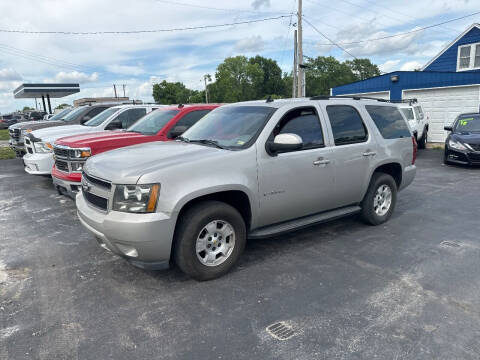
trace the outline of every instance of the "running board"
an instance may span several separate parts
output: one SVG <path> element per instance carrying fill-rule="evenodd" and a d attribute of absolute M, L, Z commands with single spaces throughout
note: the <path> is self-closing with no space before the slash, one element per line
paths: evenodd
<path fill-rule="evenodd" d="M 257 238 L 261 238 L 273 236 L 288 232 L 316 224 L 321 223 L 357 213 L 361 211 L 360 206 L 349 206 L 347 207 L 341 208 L 305 217 L 268 226 L 257 229 L 248 234 L 248 238 L 254 239 Z"/>

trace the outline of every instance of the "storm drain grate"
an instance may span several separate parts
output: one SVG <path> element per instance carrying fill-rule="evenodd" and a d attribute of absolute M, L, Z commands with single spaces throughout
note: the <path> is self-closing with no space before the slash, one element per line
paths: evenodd
<path fill-rule="evenodd" d="M 440 244 L 440 246 L 444 247 L 457 248 L 461 247 L 461 244 L 457 242 L 453 241 L 442 241 Z"/>
<path fill-rule="evenodd" d="M 270 325 L 266 328 L 266 331 L 273 337 L 280 340 L 286 340 L 290 338 L 295 335 L 295 333 L 292 328 L 292 327 L 287 324 L 283 322 L 280 322 Z"/>

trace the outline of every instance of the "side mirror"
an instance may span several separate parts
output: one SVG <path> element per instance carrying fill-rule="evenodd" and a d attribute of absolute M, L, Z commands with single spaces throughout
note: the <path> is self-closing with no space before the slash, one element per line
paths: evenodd
<path fill-rule="evenodd" d="M 188 128 L 187 126 L 176 126 L 171 130 L 170 131 L 168 135 L 169 138 L 173 139 L 183 134 Z"/>
<path fill-rule="evenodd" d="M 451 126 L 444 126 L 444 130 L 447 131 L 451 132 L 453 129 L 453 127 Z"/>
<path fill-rule="evenodd" d="M 283 152 L 287 152 L 299 150 L 303 147 L 303 140 L 299 135 L 290 133 L 286 133 L 284 134 L 280 134 L 275 137 L 273 142 L 267 142 L 267 151 L 271 154 L 275 154 Z"/>

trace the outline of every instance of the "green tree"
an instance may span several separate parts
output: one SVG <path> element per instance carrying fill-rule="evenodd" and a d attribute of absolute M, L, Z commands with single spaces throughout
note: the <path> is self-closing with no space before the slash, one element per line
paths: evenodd
<path fill-rule="evenodd" d="M 377 65 L 373 64 L 369 59 L 363 58 L 358 59 L 350 60 L 345 61 L 345 64 L 350 68 L 352 72 L 358 80 L 364 80 L 368 78 L 380 75 L 380 71 Z"/>
<path fill-rule="evenodd" d="M 153 91 L 152 95 L 156 103 L 165 104 L 173 104 L 188 103 L 189 98 L 192 94 L 192 90 L 186 88 L 184 84 L 180 82 L 168 82 L 164 80 L 161 83 L 153 85 Z"/>
<path fill-rule="evenodd" d="M 24 106 L 22 111 L 24 112 L 27 111 L 33 111 L 34 109 L 30 107 L 26 106 Z"/>
<path fill-rule="evenodd" d="M 254 57 L 249 59 L 249 64 L 258 64 L 263 72 L 263 80 L 261 84 L 259 84 L 259 91 L 258 98 L 264 98 L 270 95 L 274 95 L 285 96 L 285 84 L 282 78 L 282 71 L 278 64 L 275 60 L 267 58 L 258 55 Z"/>
<path fill-rule="evenodd" d="M 70 105 L 65 103 L 63 103 L 59 105 L 55 108 L 55 110 L 58 109 L 63 109 L 67 107 L 70 107 Z"/>
<path fill-rule="evenodd" d="M 216 75 L 216 81 L 208 86 L 211 102 L 236 102 L 256 99 L 261 94 L 264 75 L 263 71 L 260 65 L 256 63 L 250 63 L 245 56 L 238 56 L 225 59 L 217 68 Z"/>
<path fill-rule="evenodd" d="M 326 57 L 320 56 L 316 58 L 308 58 L 305 64 L 307 67 L 305 72 L 306 78 L 306 96 L 325 95 L 329 95 L 331 88 L 340 85 L 356 81 L 357 79 L 348 65 L 340 62 L 332 56 Z"/>

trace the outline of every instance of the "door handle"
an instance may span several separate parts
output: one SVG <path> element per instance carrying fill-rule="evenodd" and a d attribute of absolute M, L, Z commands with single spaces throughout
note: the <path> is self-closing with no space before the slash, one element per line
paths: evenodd
<path fill-rule="evenodd" d="M 325 165 L 330 163 L 330 160 L 325 160 L 327 159 L 321 160 L 323 159 L 318 159 L 313 162 L 313 165 L 317 166 L 321 165 Z"/>
<path fill-rule="evenodd" d="M 366 157 L 371 156 L 375 156 L 376 154 L 376 152 L 370 151 L 366 151 L 368 152 L 364 152 L 363 155 L 364 156 Z"/>

